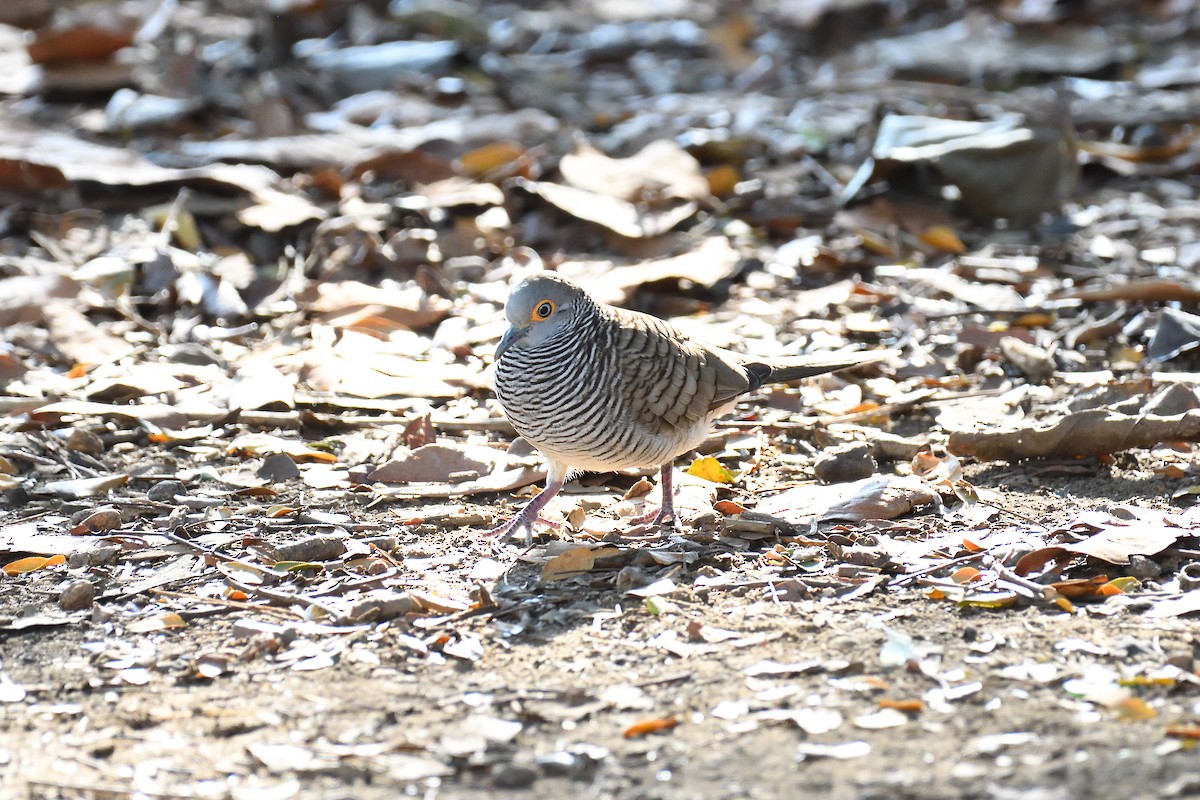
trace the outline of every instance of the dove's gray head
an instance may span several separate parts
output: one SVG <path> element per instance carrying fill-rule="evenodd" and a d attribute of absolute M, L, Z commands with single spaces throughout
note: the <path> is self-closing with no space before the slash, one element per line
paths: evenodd
<path fill-rule="evenodd" d="M 537 347 L 571 326 L 576 317 L 591 303 L 583 289 L 567 279 L 552 273 L 540 273 L 523 281 L 512 290 L 505 306 L 505 315 L 511 325 L 498 345 L 495 355 L 496 362 L 510 348 L 524 349 Z"/>

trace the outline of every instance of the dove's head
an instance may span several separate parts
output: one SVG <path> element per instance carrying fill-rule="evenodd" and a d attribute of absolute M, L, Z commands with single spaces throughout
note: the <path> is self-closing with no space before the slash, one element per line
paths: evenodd
<path fill-rule="evenodd" d="M 585 310 L 594 305 L 584 290 L 569 280 L 553 273 L 540 273 L 522 281 L 511 292 L 505 306 L 505 315 L 511 325 L 498 344 L 495 356 L 497 362 L 509 348 L 519 349 L 536 348 L 570 327 Z"/>

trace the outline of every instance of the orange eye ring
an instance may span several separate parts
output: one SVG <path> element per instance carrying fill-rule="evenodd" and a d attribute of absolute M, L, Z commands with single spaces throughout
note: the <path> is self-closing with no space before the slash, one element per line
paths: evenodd
<path fill-rule="evenodd" d="M 530 320 L 532 322 L 545 320 L 552 315 L 556 307 L 555 303 L 550 300 L 542 300 L 536 305 L 531 313 Z"/>

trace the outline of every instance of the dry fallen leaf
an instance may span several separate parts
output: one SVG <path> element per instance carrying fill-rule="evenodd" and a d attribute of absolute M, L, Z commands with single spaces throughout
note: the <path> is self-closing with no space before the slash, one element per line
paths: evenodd
<path fill-rule="evenodd" d="M 542 582 L 558 581 L 585 574 L 593 569 L 595 561 L 594 551 L 587 547 L 575 547 L 550 559 L 543 568 L 540 578 Z"/>
<path fill-rule="evenodd" d="M 34 571 L 48 567 L 64 564 L 67 560 L 65 555 L 58 554 L 48 557 L 35 556 L 19 559 L 4 565 L 3 570 L 6 574 L 13 576 Z"/>
<path fill-rule="evenodd" d="M 736 480 L 735 474 L 722 465 L 717 459 L 711 456 L 704 456 L 694 460 L 685 472 L 696 477 L 716 483 L 731 484 Z"/>
<path fill-rule="evenodd" d="M 623 733 L 624 738 L 638 738 L 653 733 L 663 732 L 671 729 L 675 727 L 679 724 L 679 720 L 674 717 L 667 717 L 665 718 L 659 718 L 643 720 L 635 723 L 626 728 Z"/>
<path fill-rule="evenodd" d="M 182 628 L 188 625 L 178 613 L 164 612 L 153 616 L 139 619 L 132 622 L 126 626 L 126 631 L 132 633 L 150 633 L 164 630 Z"/>

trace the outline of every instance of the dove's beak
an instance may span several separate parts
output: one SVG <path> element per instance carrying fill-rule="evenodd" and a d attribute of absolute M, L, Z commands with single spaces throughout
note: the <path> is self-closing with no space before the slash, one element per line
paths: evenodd
<path fill-rule="evenodd" d="M 528 329 L 524 327 L 510 326 L 501 339 L 495 352 L 494 361 L 499 362 L 504 353 L 515 343 L 527 333 Z"/>

